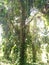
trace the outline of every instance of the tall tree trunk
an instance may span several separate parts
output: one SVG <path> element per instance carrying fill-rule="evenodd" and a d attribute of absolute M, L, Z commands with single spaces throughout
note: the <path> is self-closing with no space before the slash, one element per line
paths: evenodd
<path fill-rule="evenodd" d="M 20 65 L 25 65 L 26 63 L 26 52 L 25 54 L 26 47 L 25 36 L 26 34 L 24 33 L 26 33 L 25 31 L 26 27 L 25 29 L 25 24 L 26 16 L 28 15 L 29 17 L 30 13 L 30 9 L 31 5 L 30 1 L 33 1 L 31 0 L 26 1 L 28 2 L 28 13 L 26 15 L 26 9 L 25 4 L 26 6 L 25 1 L 26 0 L 20 0 L 22 13 L 21 26 L 21 33 L 20 37 L 21 35 L 20 39 L 21 37 L 21 41 L 20 54 Z"/>
<path fill-rule="evenodd" d="M 25 7 L 24 0 L 20 0 L 22 10 L 22 14 L 21 25 L 21 33 L 20 31 L 21 35 L 21 38 L 20 36 L 21 39 L 20 38 L 21 41 L 20 54 L 20 65 L 25 65 L 26 61 L 25 56 L 26 55 L 25 52 L 26 49 L 25 48 L 26 45 L 25 40 L 25 22 L 26 18 L 25 11 Z"/>

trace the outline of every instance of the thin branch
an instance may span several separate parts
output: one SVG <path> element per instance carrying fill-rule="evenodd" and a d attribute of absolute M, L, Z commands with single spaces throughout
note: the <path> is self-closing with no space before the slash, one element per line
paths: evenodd
<path fill-rule="evenodd" d="M 31 17 L 27 18 L 31 20 L 27 21 L 29 20 L 25 21 L 28 23 L 25 25 L 28 25 L 35 17 L 38 13 L 36 13 L 31 19 L 29 18 Z"/>

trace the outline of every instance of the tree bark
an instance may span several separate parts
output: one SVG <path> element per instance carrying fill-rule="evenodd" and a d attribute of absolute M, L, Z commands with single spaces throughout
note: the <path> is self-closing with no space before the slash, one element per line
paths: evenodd
<path fill-rule="evenodd" d="M 25 21 L 26 19 L 25 8 L 24 0 L 20 0 L 22 11 L 22 16 L 21 23 L 20 27 L 21 25 L 20 36 L 21 36 L 20 39 L 21 43 L 20 50 L 20 65 L 25 65 L 26 61 L 25 57 L 26 53 L 25 55 L 26 46 L 25 48 L 26 45 L 25 40 Z"/>

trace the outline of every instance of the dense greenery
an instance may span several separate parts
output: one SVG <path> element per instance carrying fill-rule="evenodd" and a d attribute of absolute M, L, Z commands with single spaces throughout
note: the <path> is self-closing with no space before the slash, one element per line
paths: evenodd
<path fill-rule="evenodd" d="M 49 37 L 48 33 L 49 35 L 49 29 L 48 31 L 49 27 L 49 6 L 48 2 L 49 4 L 48 0 L 47 1 L 45 0 L 3 0 L 1 1 L 0 2 L 0 25 L 1 25 L 3 29 L 2 38 L 3 41 L 2 41 L 3 57 L 5 59 L 9 61 L 14 65 L 39 65 L 37 64 L 42 65 L 44 65 L 44 61 L 43 63 L 41 56 L 42 57 L 43 50 L 45 51 L 46 48 L 46 52 L 47 64 L 49 61 L 49 52 L 48 54 L 49 50 L 48 51 L 49 47 Z M 34 14 L 33 9 L 34 11 L 34 7 L 36 11 L 37 9 L 37 13 Z M 47 45 L 45 48 L 44 45 Z M 30 14 L 31 12 L 32 14 L 32 15 Z M 41 26 L 39 25 L 42 24 Z M 42 26 L 43 24 L 43 28 Z"/>

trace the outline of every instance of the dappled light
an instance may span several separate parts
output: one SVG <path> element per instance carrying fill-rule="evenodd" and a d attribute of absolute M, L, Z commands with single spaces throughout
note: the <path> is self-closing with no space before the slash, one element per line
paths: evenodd
<path fill-rule="evenodd" d="M 49 0 L 2 0 L 2 1 L 0 0 L 0 65 L 49 65 Z"/>
<path fill-rule="evenodd" d="M 47 59 L 46 52 L 46 48 L 47 44 L 42 45 L 44 44 L 42 44 L 41 46 L 42 50 L 41 48 L 42 52 L 42 61 L 45 63 L 47 63 Z"/>

